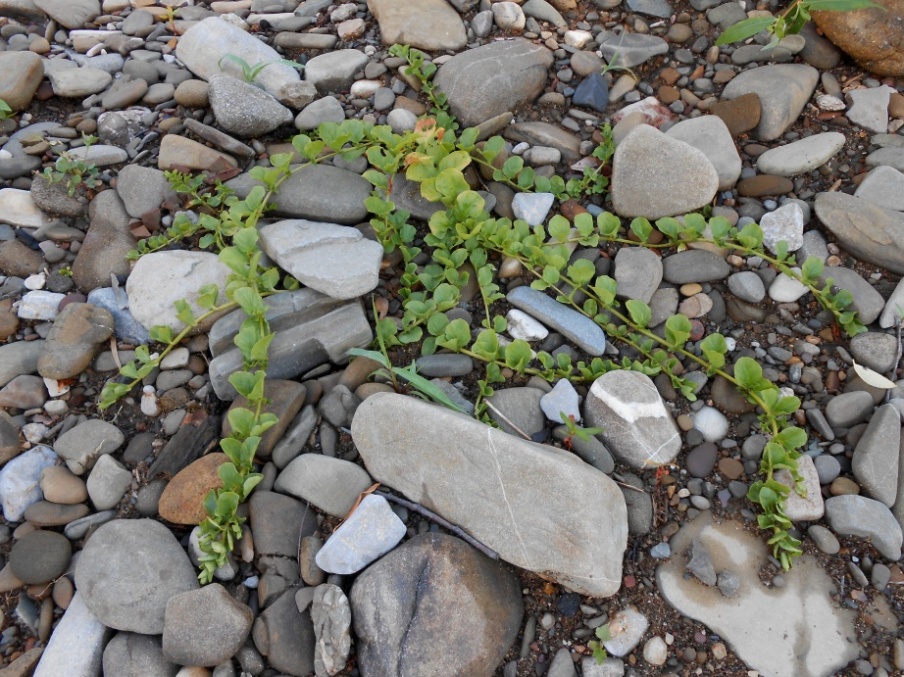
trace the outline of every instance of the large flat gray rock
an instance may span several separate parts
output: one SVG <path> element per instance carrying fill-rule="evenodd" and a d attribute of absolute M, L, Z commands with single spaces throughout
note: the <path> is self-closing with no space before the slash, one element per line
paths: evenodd
<path fill-rule="evenodd" d="M 241 66 L 231 59 L 223 59 L 225 55 L 230 54 L 240 58 L 252 67 L 265 62 L 270 64 L 261 70 L 254 83 L 278 98 L 282 87 L 300 81 L 300 75 L 296 69 L 277 62 L 283 57 L 274 49 L 246 31 L 219 17 L 209 17 L 189 28 L 179 39 L 175 55 L 189 70 L 202 79 L 209 80 L 213 75 L 225 72 L 241 78 Z"/>
<path fill-rule="evenodd" d="M 521 38 L 491 43 L 458 54 L 441 66 L 435 80 L 437 87 L 448 96 L 449 105 L 454 115 L 466 126 L 474 126 L 497 115 L 508 112 L 533 100 L 542 92 L 546 82 L 549 68 L 553 61 L 553 55 L 546 47 L 534 44 Z"/>
<path fill-rule="evenodd" d="M 904 274 L 904 214 L 881 207 L 868 201 L 839 192 L 818 193 L 815 202 L 815 213 L 824 226 L 836 237 L 843 248 L 861 260 L 877 265 L 897 274 Z"/>
<path fill-rule="evenodd" d="M 385 45 L 404 44 L 421 49 L 431 51 L 459 50 L 465 47 L 467 40 L 467 34 L 460 16 L 446 0 L 420 0 L 415 3 L 400 3 L 393 0 L 368 0 L 367 5 L 379 25 L 382 40 Z"/>
<path fill-rule="evenodd" d="M 164 615 L 168 600 L 175 595 L 199 588 L 196 573 L 186 553 L 170 530 L 160 523 L 150 519 L 116 520 L 106 523 L 95 531 L 82 551 L 75 569 L 75 584 L 89 610 L 105 625 L 112 628 L 144 634 L 161 634 L 164 629 Z"/>
<path fill-rule="evenodd" d="M 613 160 L 611 193 L 614 210 L 622 217 L 645 217 L 651 220 L 666 216 L 681 215 L 699 209 L 710 202 L 719 188 L 720 178 L 713 164 L 704 152 L 647 124 L 636 126 L 618 145 Z"/>
<path fill-rule="evenodd" d="M 365 238 L 360 230 L 349 226 L 298 219 L 280 221 L 264 226 L 260 232 L 262 249 L 281 267 L 305 285 L 333 298 L 350 299 L 361 296 L 373 290 L 378 285 L 380 265 L 383 257 L 383 247 L 379 242 Z"/>
<path fill-rule="evenodd" d="M 766 565 L 768 552 L 765 541 L 747 531 L 742 524 L 731 522 L 715 525 L 708 516 L 702 516 L 681 529 L 670 541 L 673 556 L 657 568 L 657 584 L 665 599 L 682 614 L 701 622 L 724 639 L 744 662 L 764 677 L 825 677 L 842 668 L 858 655 L 857 637 L 854 628 L 855 613 L 839 608 L 832 596 L 835 591 L 833 582 L 812 557 L 805 555 L 796 560 L 793 570 L 783 573 L 784 587 L 767 587 L 758 580 L 759 567 Z M 707 587 L 692 577 L 685 578 L 686 553 L 692 543 L 698 539 L 708 549 L 717 574 L 730 571 L 740 578 L 740 589 L 734 597 L 725 597 L 717 586 Z"/>
<path fill-rule="evenodd" d="M 627 516 L 624 500 L 617 486 L 604 474 L 561 450 L 524 441 L 454 412 L 407 396 L 381 393 L 367 398 L 358 409 L 352 423 L 352 437 L 371 476 L 448 519 L 494 550 L 506 561 L 554 580 L 579 593 L 596 597 L 610 596 L 620 588 L 623 555 L 627 537 Z"/>

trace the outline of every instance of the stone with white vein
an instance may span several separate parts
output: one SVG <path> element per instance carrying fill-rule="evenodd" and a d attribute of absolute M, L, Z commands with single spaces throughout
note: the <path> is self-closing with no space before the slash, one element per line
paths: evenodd
<path fill-rule="evenodd" d="M 536 341 L 545 339 L 549 333 L 548 329 L 541 323 L 523 311 L 516 309 L 511 309 L 506 316 L 508 333 L 515 339 L 522 339 L 528 341 Z"/>
<path fill-rule="evenodd" d="M 638 372 L 623 370 L 615 370 L 596 378 L 584 403 L 584 417 L 590 427 L 603 427 L 601 437 L 617 459 L 633 467 L 647 469 L 668 463 L 678 455 L 682 442 L 676 425 L 651 379 L 647 376 Z"/>

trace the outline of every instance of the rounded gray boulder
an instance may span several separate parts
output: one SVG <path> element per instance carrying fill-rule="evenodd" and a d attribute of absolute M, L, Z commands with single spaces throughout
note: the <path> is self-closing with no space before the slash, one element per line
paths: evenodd
<path fill-rule="evenodd" d="M 115 520 L 100 527 L 89 540 L 79 557 L 75 572 L 76 587 L 93 615 L 105 625 L 114 629 L 145 634 L 161 634 L 164 629 L 164 616 L 168 600 L 175 595 L 199 588 L 196 573 L 187 555 L 170 530 L 163 525 L 151 519 Z"/>

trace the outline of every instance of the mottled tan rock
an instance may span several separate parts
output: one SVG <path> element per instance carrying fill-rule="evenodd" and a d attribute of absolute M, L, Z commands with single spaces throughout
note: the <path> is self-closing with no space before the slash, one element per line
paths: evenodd
<path fill-rule="evenodd" d="M 43 67 L 43 60 L 36 54 L 32 52 L 21 52 L 5 51 L 0 53 L 0 99 L 4 100 L 14 112 L 27 108 L 44 76 Z"/>
<path fill-rule="evenodd" d="M 229 460 L 225 454 L 217 452 L 203 457 L 192 463 L 178 473 L 167 485 L 160 498 L 158 509 L 160 516 L 167 521 L 179 524 L 198 524 L 208 516 L 203 503 L 209 491 L 224 486 L 218 474 L 219 467 Z"/>
<path fill-rule="evenodd" d="M 237 167 L 238 163 L 230 156 L 219 152 L 190 139 L 169 133 L 162 139 L 158 161 L 158 168 L 164 170 L 180 168 L 215 172 Z"/>
<path fill-rule="evenodd" d="M 52 379 L 67 379 L 82 373 L 91 363 L 100 345 L 105 342 L 112 336 L 115 325 L 112 315 L 108 310 L 86 303 L 73 303 L 66 306 L 57 317 L 45 341 L 44 349 L 38 360 L 38 372 L 42 377 Z"/>
<path fill-rule="evenodd" d="M 863 68 L 879 75 L 904 76 L 904 0 L 873 0 L 881 6 L 853 11 L 813 11 L 812 16 L 815 23 L 832 42 L 848 54 Z"/>

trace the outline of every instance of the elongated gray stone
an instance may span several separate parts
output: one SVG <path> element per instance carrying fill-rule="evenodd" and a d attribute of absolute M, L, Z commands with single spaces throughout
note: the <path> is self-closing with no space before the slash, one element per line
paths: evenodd
<path fill-rule="evenodd" d="M 771 149 L 760 155 L 757 161 L 757 168 L 761 173 L 782 176 L 794 176 L 808 172 L 819 167 L 824 164 L 844 146 L 846 138 L 843 134 L 836 132 L 829 132 L 810 136 L 780 147 Z"/>
<path fill-rule="evenodd" d="M 327 362 L 341 364 L 347 360 L 347 352 L 350 348 L 367 346 L 374 337 L 360 301 L 335 301 L 311 289 L 304 289 L 296 292 L 275 295 L 265 300 L 270 309 L 267 315 L 271 329 L 277 334 L 270 345 L 267 376 L 274 379 L 290 379 Z M 245 316 L 240 310 L 219 319 L 211 331 L 211 346 L 214 357 L 210 364 L 211 383 L 219 399 L 233 400 L 237 393 L 227 378 L 242 366 L 242 357 L 238 348 L 229 348 Z"/>
<path fill-rule="evenodd" d="M 287 178 L 271 201 L 273 209 L 268 215 L 345 224 L 354 224 L 367 219 L 367 210 L 363 202 L 370 196 L 371 185 L 357 173 L 329 165 L 316 164 L 304 167 Z M 246 198 L 254 186 L 263 185 L 247 174 L 243 174 L 227 182 L 227 186 L 235 191 L 240 198 Z"/>
<path fill-rule="evenodd" d="M 663 279 L 672 284 L 684 284 L 692 282 L 703 282 L 721 280 L 730 274 L 731 270 L 725 259 L 712 252 L 704 250 L 688 250 L 674 254 L 663 259 Z"/>
<path fill-rule="evenodd" d="M 657 586 L 667 601 L 682 614 L 703 623 L 723 638 L 746 664 L 765 677 L 822 677 L 833 674 L 857 656 L 858 648 L 854 626 L 855 613 L 834 605 L 831 593 L 836 590 L 833 582 L 814 558 L 806 554 L 796 560 L 792 570 L 783 574 L 785 585 L 781 588 L 763 586 L 758 577 L 759 568 L 767 565 L 768 549 L 763 540 L 751 534 L 738 522 L 713 523 L 709 516 L 705 515 L 688 523 L 670 541 L 673 556 L 657 568 Z M 700 540 L 711 554 L 716 571 L 734 573 L 739 579 L 739 591 L 735 597 L 726 598 L 718 587 L 708 588 L 685 576 L 686 554 L 691 542 Z"/>
<path fill-rule="evenodd" d="M 681 437 L 671 415 L 666 409 L 663 401 L 651 379 L 642 373 L 626 370 L 615 370 L 602 375 L 594 381 L 584 405 L 584 417 L 590 427 L 603 427 L 601 435 L 605 444 L 619 460 L 634 467 L 647 469 L 665 464 L 675 458 L 681 449 Z"/>
<path fill-rule="evenodd" d="M 542 292 L 526 286 L 521 286 L 509 292 L 506 300 L 518 309 L 522 310 L 577 344 L 581 349 L 593 356 L 599 356 L 604 353 L 606 345 L 606 336 L 602 329 L 593 321 L 580 313 L 565 306 Z"/>
<path fill-rule="evenodd" d="M 97 677 L 101 672 L 104 647 L 111 631 L 93 615 L 84 602 L 84 595 L 79 591 L 74 596 L 59 623 L 55 628 L 34 672 L 34 677 L 58 677 L 62 675 L 69 677 Z"/>
<path fill-rule="evenodd" d="M 852 294 L 851 306 L 845 310 L 853 310 L 857 312 L 860 320 L 865 324 L 869 325 L 878 318 L 885 306 L 885 301 L 881 294 L 868 282 L 855 271 L 845 267 L 837 266 L 827 266 L 819 279 L 819 285 L 824 286 L 830 277 L 833 281 L 833 290 L 846 289 Z"/>
<path fill-rule="evenodd" d="M 352 425 L 353 439 L 371 476 L 455 523 L 511 563 L 554 580 L 579 593 L 602 598 L 616 593 L 621 583 L 622 559 L 627 540 L 627 510 L 620 490 L 607 476 L 564 451 L 521 440 L 460 414 L 405 396 L 380 392 L 366 399 L 357 410 Z M 537 501 L 538 482 L 542 482 L 543 501 Z"/>
<path fill-rule="evenodd" d="M 633 68 L 656 56 L 668 52 L 668 43 L 660 37 L 640 33 L 624 32 L 620 34 L 612 34 L 599 46 L 603 56 L 612 65 L 627 68 Z"/>
<path fill-rule="evenodd" d="M 860 495 L 842 495 L 830 498 L 825 503 L 827 520 L 832 530 L 840 536 L 852 535 L 869 539 L 882 556 L 894 561 L 900 560 L 902 552 L 902 528 L 888 507 L 878 501 Z"/>
<path fill-rule="evenodd" d="M 866 495 L 890 507 L 894 504 L 898 490 L 897 484 L 899 461 L 899 451 L 901 436 L 901 420 L 896 407 L 890 403 L 881 407 L 874 413 L 866 430 L 855 448 L 852 464 L 854 474 Z"/>
<path fill-rule="evenodd" d="M 828 192 L 817 195 L 815 202 L 815 212 L 820 221 L 839 241 L 843 248 L 861 260 L 880 266 L 898 274 L 904 274 L 904 214 L 884 208 L 861 199 L 839 192 Z"/>

